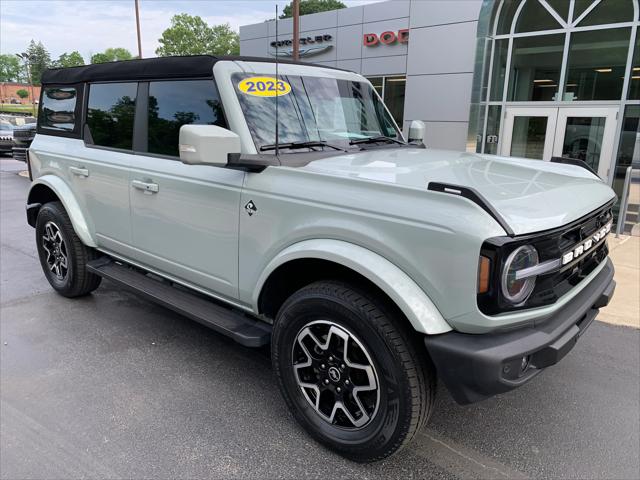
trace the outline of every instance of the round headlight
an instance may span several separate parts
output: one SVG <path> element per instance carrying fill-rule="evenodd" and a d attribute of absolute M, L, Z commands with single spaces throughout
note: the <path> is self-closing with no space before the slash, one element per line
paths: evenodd
<path fill-rule="evenodd" d="M 502 274 L 502 292 L 504 296 L 510 303 L 519 304 L 525 301 L 534 289 L 535 283 L 535 277 L 531 277 L 524 279 L 516 279 L 516 272 L 520 270 L 538 265 L 538 254 L 535 248 L 528 245 L 524 245 L 513 251 L 509 256 L 504 266 Z"/>

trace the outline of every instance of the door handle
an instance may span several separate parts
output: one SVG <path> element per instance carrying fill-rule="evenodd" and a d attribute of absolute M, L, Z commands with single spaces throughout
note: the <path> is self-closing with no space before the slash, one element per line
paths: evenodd
<path fill-rule="evenodd" d="M 157 193 L 159 190 L 159 185 L 154 183 L 149 183 L 138 180 L 133 180 L 132 182 L 132 186 L 137 189 L 144 191 L 146 193 Z"/>
<path fill-rule="evenodd" d="M 74 175 L 84 177 L 88 177 L 89 175 L 89 170 L 85 168 L 73 167 L 69 167 L 69 171 Z"/>

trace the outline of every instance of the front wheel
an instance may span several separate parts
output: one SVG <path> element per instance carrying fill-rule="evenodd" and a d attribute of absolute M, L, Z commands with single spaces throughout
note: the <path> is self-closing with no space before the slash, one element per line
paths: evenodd
<path fill-rule="evenodd" d="M 51 286 L 60 294 L 67 297 L 76 297 L 88 294 L 99 286 L 102 278 L 87 271 L 86 266 L 89 261 L 96 258 L 98 254 L 95 250 L 85 246 L 75 232 L 69 216 L 60 202 L 52 202 L 44 205 L 39 210 L 36 222 L 36 242 L 41 265 L 44 273 Z"/>
<path fill-rule="evenodd" d="M 435 393 L 435 374 L 429 359 L 413 340 L 409 331 L 398 315 L 368 292 L 340 282 L 322 281 L 304 287 L 287 300 L 278 313 L 273 331 L 272 360 L 283 396 L 299 423 L 317 440 L 352 460 L 365 462 L 383 459 L 407 444 L 427 421 L 432 407 Z"/>

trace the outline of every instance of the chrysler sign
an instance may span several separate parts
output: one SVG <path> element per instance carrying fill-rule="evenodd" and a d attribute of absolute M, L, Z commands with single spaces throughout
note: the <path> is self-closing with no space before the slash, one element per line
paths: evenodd
<path fill-rule="evenodd" d="M 300 37 L 299 56 L 304 57 L 316 55 L 327 51 L 333 48 L 332 40 L 332 36 L 328 34 L 302 37 Z M 271 41 L 270 46 L 274 49 L 270 52 L 272 56 L 283 57 L 293 57 L 293 39 L 287 39 L 283 40 Z"/>

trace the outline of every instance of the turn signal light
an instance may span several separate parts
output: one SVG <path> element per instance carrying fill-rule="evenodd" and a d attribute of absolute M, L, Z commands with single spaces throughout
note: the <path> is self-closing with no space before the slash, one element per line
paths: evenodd
<path fill-rule="evenodd" d="M 478 293 L 485 293 L 489 291 L 490 275 L 490 259 L 481 255 L 479 259 L 478 274 Z"/>

